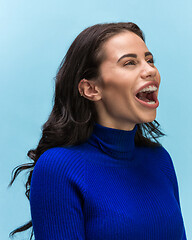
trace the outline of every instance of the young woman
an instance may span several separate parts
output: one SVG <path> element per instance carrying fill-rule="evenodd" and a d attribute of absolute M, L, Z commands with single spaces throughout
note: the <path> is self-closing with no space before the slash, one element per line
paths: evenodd
<path fill-rule="evenodd" d="M 55 100 L 52 112 L 43 127 L 43 133 L 37 148 L 28 152 L 28 156 L 34 161 L 30 164 L 17 167 L 11 183 L 20 172 L 25 169 L 31 169 L 26 186 L 26 194 L 30 201 L 32 221 L 20 228 L 15 230 L 12 234 L 33 227 L 34 235 L 36 240 L 78 240 L 82 239 L 91 240 L 109 239 L 114 240 L 186 240 L 184 224 L 180 207 L 178 185 L 173 163 L 169 154 L 156 138 L 164 135 L 159 129 L 159 124 L 156 120 L 156 110 L 159 104 L 158 95 L 160 80 L 160 75 L 154 64 L 153 56 L 145 44 L 143 33 L 135 23 L 123 23 L 98 24 L 88 28 L 79 34 L 72 44 L 60 66 L 56 77 Z"/>

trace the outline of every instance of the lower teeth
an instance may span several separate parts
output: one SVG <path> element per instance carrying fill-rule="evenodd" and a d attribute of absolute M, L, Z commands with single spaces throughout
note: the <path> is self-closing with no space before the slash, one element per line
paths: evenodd
<path fill-rule="evenodd" d="M 155 101 L 149 101 L 151 102 L 146 102 L 149 104 L 155 104 Z"/>

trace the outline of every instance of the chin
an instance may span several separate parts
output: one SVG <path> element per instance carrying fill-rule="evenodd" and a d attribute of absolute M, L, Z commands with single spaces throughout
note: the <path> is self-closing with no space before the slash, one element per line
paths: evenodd
<path fill-rule="evenodd" d="M 153 114 L 149 114 L 149 112 L 147 116 L 142 116 L 144 117 L 140 118 L 141 119 L 140 123 L 146 123 L 153 122 L 156 118 L 156 112 Z"/>

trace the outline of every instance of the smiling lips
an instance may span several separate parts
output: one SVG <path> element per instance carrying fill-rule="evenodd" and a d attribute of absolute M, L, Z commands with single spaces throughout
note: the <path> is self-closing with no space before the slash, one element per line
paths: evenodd
<path fill-rule="evenodd" d="M 159 106 L 159 102 L 157 98 L 156 92 L 159 86 L 157 82 L 152 81 L 150 82 L 149 82 L 143 86 L 136 92 L 135 96 L 137 101 L 141 103 L 143 105 L 150 108 L 157 108 Z"/>

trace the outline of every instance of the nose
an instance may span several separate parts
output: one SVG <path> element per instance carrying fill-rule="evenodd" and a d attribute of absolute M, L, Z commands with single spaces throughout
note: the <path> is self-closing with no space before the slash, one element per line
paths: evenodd
<path fill-rule="evenodd" d="M 145 62 L 142 68 L 141 73 L 141 77 L 144 79 L 149 78 L 153 78 L 155 77 L 157 73 L 157 69 L 153 66 L 152 67 L 149 63 Z"/>

